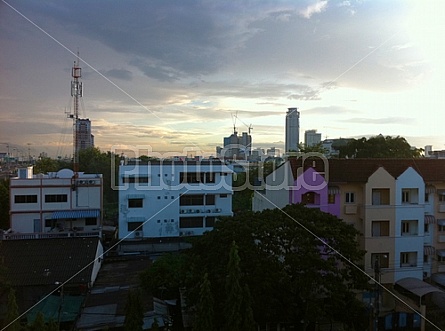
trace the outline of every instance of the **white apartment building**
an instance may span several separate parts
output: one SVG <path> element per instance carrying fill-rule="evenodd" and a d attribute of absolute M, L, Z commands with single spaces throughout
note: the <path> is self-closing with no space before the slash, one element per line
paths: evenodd
<path fill-rule="evenodd" d="M 201 235 L 206 231 L 212 230 L 215 223 L 222 216 L 232 216 L 232 170 L 219 160 L 183 161 L 175 161 L 169 160 L 142 162 L 135 160 L 119 167 L 119 238 L 129 240 L 148 238 L 169 238 Z"/>
<path fill-rule="evenodd" d="M 10 179 L 10 231 L 5 235 L 5 239 L 24 238 L 46 238 L 56 236 L 95 236 L 100 235 L 102 222 L 103 197 L 103 180 L 101 174 L 85 174 L 80 172 L 75 175 L 72 170 L 66 169 L 46 174 L 33 174 L 33 167 L 19 169 L 18 176 Z"/>

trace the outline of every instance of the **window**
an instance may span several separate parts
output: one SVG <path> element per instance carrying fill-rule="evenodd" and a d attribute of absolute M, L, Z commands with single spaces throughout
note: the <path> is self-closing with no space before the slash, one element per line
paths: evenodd
<path fill-rule="evenodd" d="M 95 218 L 85 218 L 85 226 L 92 226 L 97 225 L 97 219 Z"/>
<path fill-rule="evenodd" d="M 45 195 L 45 203 L 56 203 L 67 202 L 67 194 L 52 194 L 48 195 Z"/>
<path fill-rule="evenodd" d="M 205 222 L 205 227 L 214 227 L 215 225 L 216 218 L 214 217 L 206 217 Z"/>
<path fill-rule="evenodd" d="M 45 222 L 45 227 L 55 228 L 56 224 L 56 220 L 54 219 L 46 219 Z"/>
<path fill-rule="evenodd" d="M 410 201 L 409 191 L 407 190 L 402 190 L 402 203 L 409 203 Z"/>
<path fill-rule="evenodd" d="M 131 198 L 129 199 L 128 200 L 128 208 L 142 208 L 143 206 L 143 199 L 141 198 Z"/>
<path fill-rule="evenodd" d="M 302 201 L 300 201 L 304 204 L 315 204 L 315 193 L 313 192 L 308 192 L 302 195 Z"/>
<path fill-rule="evenodd" d="M 419 202 L 419 192 L 418 188 L 406 188 L 402 189 L 402 194 L 401 198 L 402 200 L 402 204 L 418 204 Z M 425 198 L 426 197 L 425 201 L 428 201 L 428 198 L 426 196 L 428 194 L 425 194 Z"/>
<path fill-rule="evenodd" d="M 400 255 L 400 267 L 416 267 L 417 265 L 417 252 L 401 252 Z"/>
<path fill-rule="evenodd" d="M 127 176 L 123 177 L 123 183 L 149 183 L 149 177 L 147 176 L 139 176 L 129 175 L 131 176 Z"/>
<path fill-rule="evenodd" d="M 440 262 L 445 262 L 445 256 L 437 255 L 437 261 Z"/>
<path fill-rule="evenodd" d="M 202 228 L 203 226 L 203 217 L 181 217 L 179 223 L 180 221 L 180 228 Z"/>
<path fill-rule="evenodd" d="M 198 206 L 204 205 L 204 195 L 202 194 L 196 195 L 198 194 L 191 194 L 187 195 L 181 195 L 180 198 L 180 206 Z"/>
<path fill-rule="evenodd" d="M 438 224 L 438 232 L 445 232 L 445 225 L 442 225 Z"/>
<path fill-rule="evenodd" d="M 127 225 L 127 230 L 130 231 L 135 231 L 137 230 L 142 231 L 143 229 L 143 222 L 129 222 Z"/>
<path fill-rule="evenodd" d="M 372 253 L 371 256 L 371 268 L 375 268 L 377 262 L 380 266 L 380 268 L 389 268 L 389 253 Z"/>
<path fill-rule="evenodd" d="M 416 220 L 403 220 L 401 224 L 401 234 L 402 236 L 413 235 L 418 235 L 418 221 Z"/>
<path fill-rule="evenodd" d="M 424 233 L 429 233 L 429 224 L 424 224 Z"/>
<path fill-rule="evenodd" d="M 227 198 L 228 196 L 228 194 L 220 194 L 220 197 L 223 198 Z"/>
<path fill-rule="evenodd" d="M 445 202 L 445 194 L 439 194 L 439 202 Z"/>
<path fill-rule="evenodd" d="M 328 194 L 328 204 L 335 204 L 335 194 Z"/>
<path fill-rule="evenodd" d="M 429 194 L 427 193 L 425 193 L 425 195 L 424 199 L 426 203 L 429 202 Z"/>
<path fill-rule="evenodd" d="M 204 183 L 215 183 L 216 181 L 216 173 L 206 172 L 208 173 L 192 172 L 180 172 L 180 182 L 183 183 L 195 184 Z"/>
<path fill-rule="evenodd" d="M 206 205 L 215 205 L 215 195 L 206 195 L 205 202 Z"/>
<path fill-rule="evenodd" d="M 21 203 L 37 203 L 37 195 L 17 195 L 15 196 L 14 197 L 14 201 L 16 204 Z"/>
<path fill-rule="evenodd" d="M 389 221 L 372 221 L 372 236 L 374 237 L 389 236 Z"/>
<path fill-rule="evenodd" d="M 353 192 L 346 192 L 345 198 L 345 202 L 348 203 L 355 203 L 355 193 Z"/>
<path fill-rule="evenodd" d="M 390 190 L 388 189 L 372 189 L 372 205 L 389 205 L 390 201 Z"/>

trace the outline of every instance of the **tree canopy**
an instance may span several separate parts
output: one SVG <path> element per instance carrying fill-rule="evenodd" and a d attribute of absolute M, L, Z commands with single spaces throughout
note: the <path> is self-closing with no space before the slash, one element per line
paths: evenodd
<path fill-rule="evenodd" d="M 210 283 L 214 302 L 214 328 L 222 328 L 227 322 L 227 302 L 233 301 L 233 282 L 231 287 L 227 285 L 228 279 L 237 279 L 237 293 L 249 293 L 247 300 L 246 312 L 251 310 L 252 320 L 263 325 L 267 323 L 287 323 L 297 325 L 302 329 L 307 326 L 323 320 L 335 320 L 347 323 L 357 322 L 351 318 L 354 309 L 360 310 L 360 303 L 356 301 L 353 289 L 362 289 L 367 287 L 366 279 L 361 271 L 352 264 L 362 260 L 364 252 L 358 249 L 356 238 L 358 234 L 356 230 L 334 216 L 299 205 L 290 205 L 281 210 L 268 210 L 261 212 L 249 212 L 217 222 L 215 229 L 192 241 L 192 248 L 184 252 L 180 257 L 186 261 L 187 268 L 182 270 L 182 286 L 187 289 L 188 306 L 194 306 L 199 302 L 202 280 L 205 272 Z M 349 259 L 346 262 L 338 253 Z M 162 258 L 154 262 L 154 267 Z M 236 242 L 236 253 L 233 247 Z M 303 320 L 303 327 L 299 324 Z"/>
<path fill-rule="evenodd" d="M 352 139 L 346 144 L 338 147 L 340 154 L 340 158 L 412 158 L 421 157 L 423 149 L 420 149 L 411 147 L 404 137 L 397 136 L 395 137 L 379 135 L 368 139 L 363 137 L 359 139 Z"/>

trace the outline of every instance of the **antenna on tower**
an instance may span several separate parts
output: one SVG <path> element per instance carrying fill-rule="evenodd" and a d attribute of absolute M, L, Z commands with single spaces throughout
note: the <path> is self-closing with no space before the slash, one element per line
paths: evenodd
<path fill-rule="evenodd" d="M 73 114 L 69 114 L 69 118 L 73 118 L 73 168 L 74 174 L 77 178 L 77 176 L 79 169 L 79 140 L 77 136 L 78 128 L 77 130 L 79 115 L 79 101 L 83 94 L 83 89 L 82 84 L 79 80 L 81 77 L 81 73 L 79 52 L 77 52 L 77 59 L 74 63 L 72 70 L 72 76 L 73 80 L 71 82 L 71 95 L 74 99 L 74 105 Z"/>

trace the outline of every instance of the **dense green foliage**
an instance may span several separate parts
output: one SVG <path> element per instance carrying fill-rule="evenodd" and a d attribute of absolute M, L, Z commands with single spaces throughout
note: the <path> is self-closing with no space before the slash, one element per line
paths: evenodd
<path fill-rule="evenodd" d="M 9 229 L 10 222 L 9 219 L 9 209 L 10 205 L 9 194 L 9 179 L 4 179 L 0 180 L 0 229 Z"/>
<path fill-rule="evenodd" d="M 130 290 L 128 294 L 127 301 L 125 308 L 125 312 L 124 329 L 126 331 L 143 331 L 143 309 L 142 304 L 140 299 L 140 295 L 139 291 L 135 290 Z"/>
<path fill-rule="evenodd" d="M 364 252 L 358 249 L 356 238 L 358 234 L 354 228 L 333 216 L 301 205 L 291 205 L 281 210 L 267 210 L 260 213 L 247 212 L 218 222 L 213 230 L 194 240 L 193 247 L 176 258 L 186 261 L 172 272 L 181 276 L 173 278 L 170 284 L 162 282 L 162 286 L 171 287 L 179 286 L 187 288 L 188 307 L 194 307 L 199 303 L 203 275 L 207 273 L 214 300 L 214 315 L 213 326 L 217 329 L 224 328 L 227 324 L 229 310 L 228 303 L 238 307 L 245 320 L 240 322 L 236 316 L 231 317 L 240 330 L 251 310 L 249 320 L 262 325 L 269 323 L 288 323 L 297 325 L 302 329 L 319 321 L 334 320 L 350 324 L 356 323 L 356 329 L 366 329 L 359 325 L 361 310 L 361 305 L 355 298 L 353 290 L 367 288 L 366 279 L 361 271 L 352 264 L 362 260 Z M 164 264 L 162 257 L 153 264 L 154 269 L 158 263 Z M 235 297 L 242 302 L 240 307 L 234 303 Z M 152 279 L 150 287 L 156 287 Z"/>
<path fill-rule="evenodd" d="M 406 140 L 405 138 L 399 136 L 395 137 L 379 135 L 368 139 L 364 137 L 356 140 L 354 139 L 349 141 L 346 145 L 340 146 L 338 148 L 340 152 L 340 158 L 410 158 L 421 157 L 423 149 L 412 148 Z"/>

